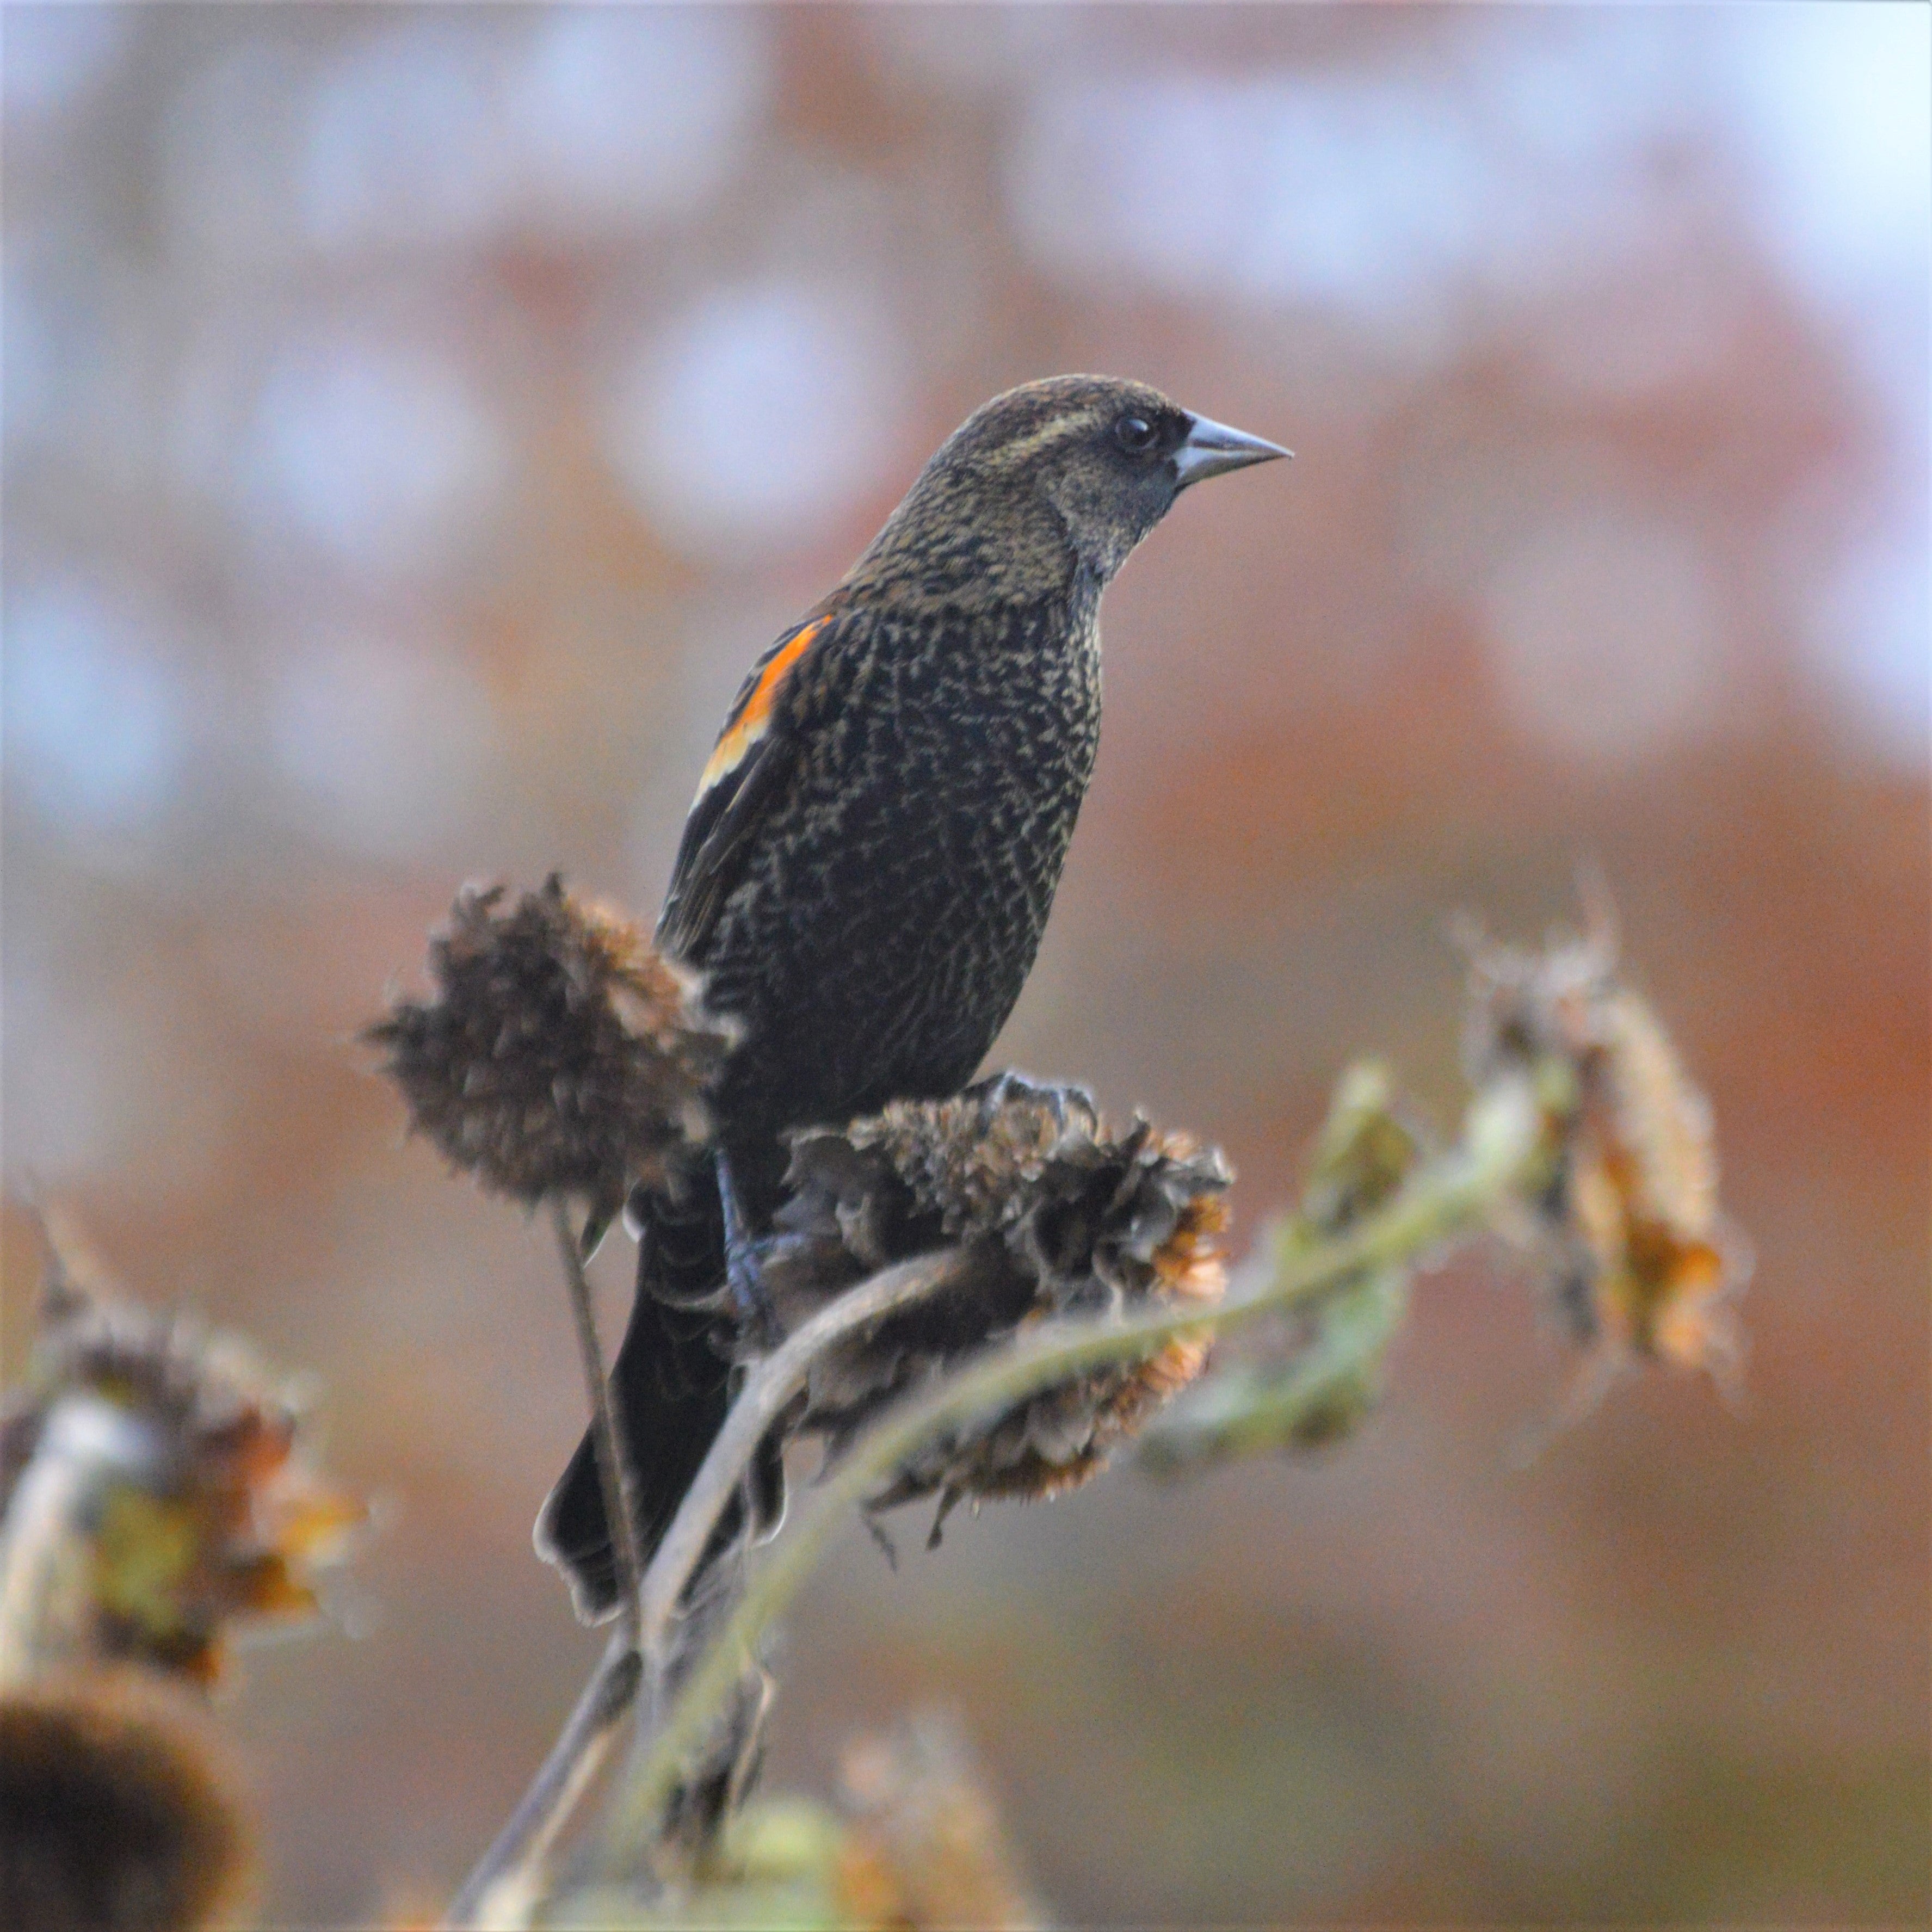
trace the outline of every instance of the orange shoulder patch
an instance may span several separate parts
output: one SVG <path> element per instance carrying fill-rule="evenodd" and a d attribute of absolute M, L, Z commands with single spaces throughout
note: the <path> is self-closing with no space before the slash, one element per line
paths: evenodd
<path fill-rule="evenodd" d="M 754 745 L 767 733 L 776 696 L 790 669 L 830 620 L 827 616 L 808 625 L 777 649 L 752 681 L 729 717 L 700 780 L 700 796 L 738 766 Z"/>

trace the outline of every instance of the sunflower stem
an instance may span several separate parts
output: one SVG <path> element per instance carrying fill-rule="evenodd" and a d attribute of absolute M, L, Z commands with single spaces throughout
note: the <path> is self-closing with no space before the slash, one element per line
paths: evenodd
<path fill-rule="evenodd" d="M 572 1228 L 566 1203 L 554 1193 L 548 1198 L 551 1222 L 566 1280 L 589 1401 L 593 1454 L 618 1576 L 620 1634 L 627 1648 L 637 1648 L 639 1634 L 640 1570 L 628 1458 L 622 1450 L 579 1238 Z"/>
<path fill-rule="evenodd" d="M 654 1682 L 661 1682 L 685 1592 L 698 1569 L 714 1530 L 770 1430 L 806 1383 L 812 1368 L 825 1353 L 856 1333 L 943 1291 L 961 1277 L 968 1258 L 964 1249 L 938 1250 L 888 1268 L 845 1292 L 805 1323 L 751 1372 L 644 1574 L 641 1594 L 641 1648 Z"/>
<path fill-rule="evenodd" d="M 620 1725 L 634 1704 L 642 1675 L 640 1654 L 622 1628 L 613 1636 L 602 1659 L 535 1779 L 451 1904 L 442 1922 L 444 1932 L 478 1932 L 480 1928 L 526 1926 L 544 1887 L 549 1853 L 587 1785 L 604 1761 Z"/>
<path fill-rule="evenodd" d="M 1206 1321 L 1198 1306 L 1127 1321 L 1111 1317 L 1054 1319 L 986 1353 L 934 1388 L 900 1403 L 849 1449 L 809 1508 L 752 1574 L 735 1611 L 698 1658 L 662 1718 L 650 1718 L 607 1820 L 602 1855 L 604 1875 L 615 1877 L 636 1868 L 640 1846 L 649 1846 L 689 1759 L 719 1715 L 764 1632 L 796 1593 L 844 1522 L 912 1454 L 936 1438 L 998 1412 L 1069 1376 L 1144 1354 L 1204 1328 L 1222 1332 L 1304 1304 L 1370 1270 L 1416 1262 L 1444 1242 L 1480 1226 L 1493 1208 L 1521 1187 L 1542 1160 L 1541 1117 L 1528 1082 L 1512 1076 L 1498 1079 L 1474 1097 L 1457 1146 L 1419 1166 L 1386 1204 L 1346 1231 L 1279 1260 L 1270 1274 L 1240 1288 Z M 741 1428 L 736 1406 L 711 1459 L 742 1472 L 745 1437 L 753 1450 L 778 1409 L 761 1409 Z M 647 1644 L 676 1602 L 656 1581 L 670 1540 L 646 1582 Z M 690 1514 L 699 1551 L 723 1498 L 710 1498 L 696 1511 L 710 1460 L 678 1518 Z M 912 1262 L 855 1288 L 815 1319 L 820 1323 L 920 1266 Z M 766 1364 L 763 1375 L 807 1336 L 810 1324 Z M 733 1455 L 721 1458 L 727 1436 L 734 1437 Z"/>

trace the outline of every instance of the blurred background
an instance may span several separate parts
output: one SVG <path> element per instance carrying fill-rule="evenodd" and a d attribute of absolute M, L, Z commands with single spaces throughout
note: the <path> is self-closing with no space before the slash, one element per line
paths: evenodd
<path fill-rule="evenodd" d="M 1722 8 L 8 8 L 5 12 L 5 1161 L 70 1204 L 142 1294 L 249 1331 L 279 1361 L 314 1370 L 336 1467 L 390 1504 L 389 1526 L 359 1566 L 345 1631 L 250 1653 L 226 1704 L 266 1809 L 275 1922 L 363 1922 L 401 1899 L 439 1898 L 487 1841 L 560 1723 L 598 1647 L 532 1556 L 529 1529 L 581 1425 L 569 1326 L 542 1228 L 451 1180 L 352 1041 L 464 880 L 570 876 L 652 910 L 686 803 L 725 703 L 749 659 L 856 555 L 926 457 L 987 395 L 1074 368 L 1146 380 L 1298 452 L 1274 469 L 1188 497 L 1135 560 L 1106 604 L 1107 724 L 1099 771 L 1040 964 L 995 1060 L 1081 1078 L 1222 1143 L 1245 1236 L 1293 1184 L 1330 1081 L 1346 1058 L 1379 1048 L 1445 1124 L 1454 1117 L 1459 970 L 1446 916 L 1529 938 L 1573 915 L 1580 858 L 1600 859 L 1624 916 L 1626 951 L 1716 1106 L 1731 1210 L 1759 1253 L 1747 1406 L 1727 1412 L 1706 1385 L 1660 1374 L 1622 1385 L 1524 1468 L 1574 1370 L 1528 1285 L 1473 1255 L 1425 1284 L 1389 1396 L 1364 1432 L 1324 1459 L 1246 1467 L 1167 1492 L 1121 1472 L 1073 1500 L 992 1511 L 892 1573 L 856 1526 L 792 1618 L 768 1783 L 824 1788 L 842 1739 L 910 1704 L 950 1700 L 968 1714 L 1043 1889 L 1067 1922 L 1924 1921 L 1928 1834 L 1927 14 L 1881 4 Z M 10 1373 L 30 1332 L 33 1230 L 10 1204 L 3 1324 Z M 614 1333 L 626 1244 L 599 1259 Z"/>

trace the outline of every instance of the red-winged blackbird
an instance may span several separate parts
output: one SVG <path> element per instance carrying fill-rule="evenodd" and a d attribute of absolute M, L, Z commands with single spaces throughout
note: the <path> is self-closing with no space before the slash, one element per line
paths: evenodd
<path fill-rule="evenodd" d="M 1288 452 L 1188 412 L 1142 384 L 1077 375 L 1026 384 L 984 404 L 943 446 L 844 581 L 756 662 L 733 704 L 692 806 L 657 932 L 659 944 L 706 975 L 710 1006 L 743 1024 L 716 1094 L 718 1143 L 746 1228 L 759 1232 L 782 1198 L 786 1130 L 872 1113 L 892 1099 L 944 1096 L 967 1083 L 1013 1006 L 1036 954 L 1098 746 L 1101 706 L 1099 598 L 1127 556 L 1190 483 Z M 638 1298 L 611 1378 L 649 1556 L 717 1432 L 728 1399 L 724 1349 L 744 1312 L 727 1294 L 724 1202 L 712 1167 L 675 1191 L 638 1192 L 631 1207 L 640 1240 Z M 538 1547 L 569 1576 L 580 1614 L 594 1619 L 614 1608 L 617 1582 L 594 1460 L 587 1437 L 539 1518 Z"/>

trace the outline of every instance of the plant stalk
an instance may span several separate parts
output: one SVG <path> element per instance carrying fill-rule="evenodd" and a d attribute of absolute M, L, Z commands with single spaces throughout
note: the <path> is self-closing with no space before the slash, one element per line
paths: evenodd
<path fill-rule="evenodd" d="M 698 1660 L 669 1709 L 640 1743 L 606 1825 L 602 1858 L 604 1875 L 613 1877 L 634 1866 L 638 1846 L 648 1843 L 688 1756 L 701 1741 L 766 1628 L 796 1594 L 854 1507 L 862 1504 L 908 1456 L 934 1438 L 986 1418 L 1073 1375 L 1150 1352 L 1174 1338 L 1210 1328 L 1220 1332 L 1294 1306 L 1366 1271 L 1414 1261 L 1443 1241 L 1471 1230 L 1532 1171 L 1540 1155 L 1540 1114 L 1526 1081 L 1501 1078 L 1472 1102 L 1459 1144 L 1418 1168 L 1385 1205 L 1350 1228 L 1283 1262 L 1270 1276 L 1238 1292 L 1206 1319 L 1198 1306 L 1124 1321 L 1113 1316 L 1052 1320 L 981 1358 L 938 1388 L 903 1402 L 852 1446 L 806 1513 L 753 1574 L 736 1611 Z M 820 1321 L 903 1270 L 890 1270 L 840 1298 Z"/>

